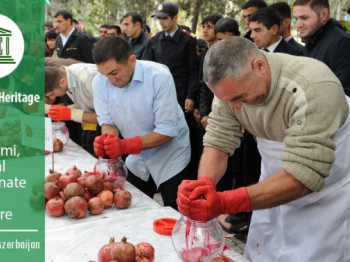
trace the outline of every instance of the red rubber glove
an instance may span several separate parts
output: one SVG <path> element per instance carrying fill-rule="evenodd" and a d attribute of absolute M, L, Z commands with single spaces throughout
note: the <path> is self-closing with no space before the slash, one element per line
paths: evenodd
<path fill-rule="evenodd" d="M 47 113 L 50 118 L 55 121 L 66 121 L 71 120 L 71 109 L 65 106 L 59 105 L 52 105 Z"/>
<path fill-rule="evenodd" d="M 109 157 L 110 158 L 117 158 L 122 155 L 129 154 L 139 154 L 142 150 L 142 142 L 141 137 L 137 136 L 133 138 L 120 139 L 117 135 L 108 134 L 104 141 L 104 148 L 106 153 Z"/>
<path fill-rule="evenodd" d="M 99 136 L 95 137 L 93 145 L 94 147 L 94 151 L 96 155 L 96 156 L 101 157 L 105 157 L 106 155 L 106 153 L 104 147 L 104 141 L 108 134 L 106 133 L 103 134 Z"/>
<path fill-rule="evenodd" d="M 193 185 L 188 184 L 183 187 L 184 193 L 178 192 L 177 205 L 178 203 L 178 210 L 184 215 L 192 219 L 204 222 L 206 222 L 222 214 L 236 213 L 241 212 L 247 212 L 251 211 L 251 205 L 249 196 L 245 187 L 238 188 L 238 189 L 221 192 L 216 192 L 214 188 L 210 185 L 203 185 L 195 187 L 192 187 Z M 192 192 L 188 195 L 188 191 Z"/>

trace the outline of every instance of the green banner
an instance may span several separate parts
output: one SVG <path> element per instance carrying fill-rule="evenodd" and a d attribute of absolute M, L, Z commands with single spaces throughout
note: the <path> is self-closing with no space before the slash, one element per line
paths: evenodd
<path fill-rule="evenodd" d="M 44 180 L 45 174 L 44 137 L 45 133 L 44 116 L 44 22 L 45 0 L 14 0 L 0 2 L 0 261 L 11 261 L 22 262 L 26 261 L 45 262 L 45 215 Z"/>

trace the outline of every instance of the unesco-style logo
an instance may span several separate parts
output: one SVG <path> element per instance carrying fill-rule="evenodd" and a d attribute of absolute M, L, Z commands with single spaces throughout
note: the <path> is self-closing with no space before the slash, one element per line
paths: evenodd
<path fill-rule="evenodd" d="M 19 64 L 22 58 L 24 49 L 24 42 L 22 34 L 20 30 L 16 24 L 12 20 L 5 16 L 0 14 L 0 78 L 4 77 L 14 71 Z"/>

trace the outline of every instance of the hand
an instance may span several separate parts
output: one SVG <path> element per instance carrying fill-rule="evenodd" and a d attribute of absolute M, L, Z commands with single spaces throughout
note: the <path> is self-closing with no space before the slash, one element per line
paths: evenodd
<path fill-rule="evenodd" d="M 199 123 L 200 123 L 200 114 L 198 109 L 196 107 L 193 111 L 193 115 L 196 122 Z"/>
<path fill-rule="evenodd" d="M 193 99 L 191 99 L 187 98 L 185 101 L 185 113 L 188 113 L 193 111 L 195 106 L 195 103 Z"/>
<path fill-rule="evenodd" d="M 95 137 L 93 145 L 94 147 L 94 151 L 96 155 L 96 156 L 101 157 L 105 157 L 106 155 L 106 153 L 104 147 L 104 141 L 108 134 L 106 133 L 103 134 L 99 136 Z"/>
<path fill-rule="evenodd" d="M 52 120 L 57 121 L 66 121 L 71 120 L 71 109 L 65 106 L 59 105 L 52 105 L 48 111 L 48 115 Z"/>
<path fill-rule="evenodd" d="M 208 119 L 209 117 L 208 116 L 204 116 L 201 120 L 201 123 L 204 129 L 206 128 Z"/>
<path fill-rule="evenodd" d="M 137 136 L 133 138 L 121 139 L 118 136 L 110 134 L 105 138 L 104 144 L 104 148 L 106 153 L 109 157 L 110 158 L 117 158 L 122 155 L 129 154 L 139 154 L 142 150 L 142 142 L 141 137 Z"/>
<path fill-rule="evenodd" d="M 188 188 L 188 185 L 185 185 L 185 192 L 179 195 L 177 201 L 179 211 L 184 215 L 192 219 L 205 222 L 214 218 L 221 214 L 235 213 L 242 212 L 247 212 L 251 211 L 251 207 L 250 200 L 249 196 L 245 187 L 242 187 L 235 190 L 226 191 L 222 192 L 216 192 L 212 186 L 208 185 L 197 186 L 196 188 Z M 186 190 L 192 190 L 190 194 Z"/>

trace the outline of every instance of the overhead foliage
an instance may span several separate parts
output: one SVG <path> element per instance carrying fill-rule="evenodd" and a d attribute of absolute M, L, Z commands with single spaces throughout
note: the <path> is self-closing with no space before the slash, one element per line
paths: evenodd
<path fill-rule="evenodd" d="M 147 24 L 152 24 L 155 22 L 150 17 L 158 3 L 165 2 L 162 0 L 50 0 L 51 6 L 46 6 L 46 20 L 53 20 L 54 13 L 60 9 L 68 9 L 73 13 L 74 17 L 84 19 L 87 30 L 96 35 L 100 24 L 106 23 L 113 24 L 119 24 L 121 17 L 126 13 L 130 11 L 135 11 L 141 14 Z M 179 16 L 179 23 L 189 26 L 194 32 L 198 32 L 201 20 L 207 15 L 213 13 L 234 18 L 243 26 L 241 15 L 241 6 L 248 0 L 221 0 L 217 1 L 209 0 L 172 0 L 179 4 L 180 11 Z M 331 15 L 340 21 L 342 15 L 346 14 L 346 10 L 350 5 L 350 0 L 329 0 L 331 8 Z M 291 5 L 295 0 L 281 0 Z M 267 3 L 270 4 L 278 0 L 266 0 Z"/>

